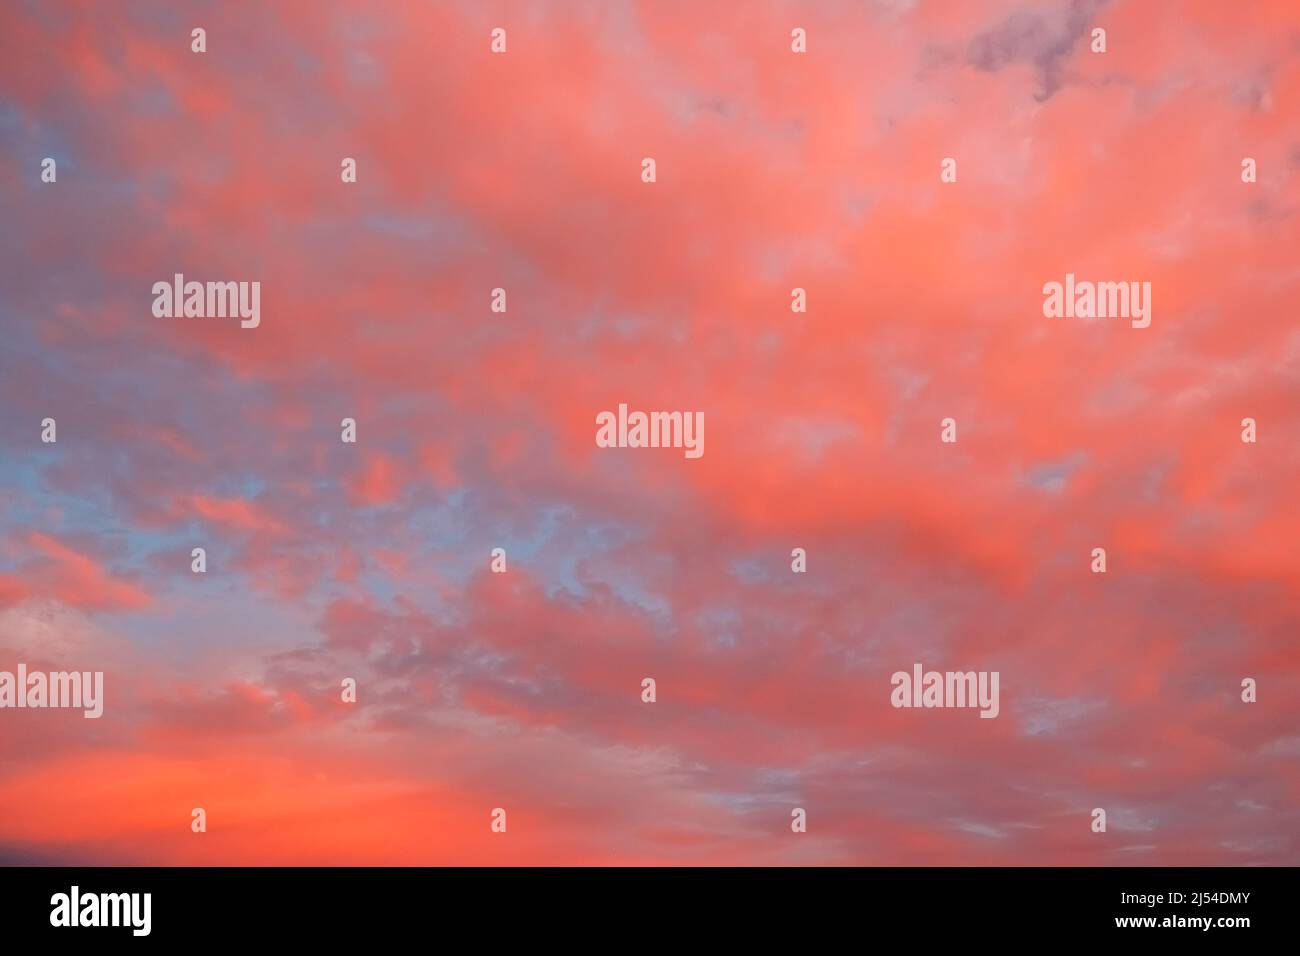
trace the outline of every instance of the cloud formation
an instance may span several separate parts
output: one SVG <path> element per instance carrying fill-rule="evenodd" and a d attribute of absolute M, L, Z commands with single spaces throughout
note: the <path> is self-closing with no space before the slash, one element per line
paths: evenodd
<path fill-rule="evenodd" d="M 0 17 L 0 662 L 106 670 L 106 716 L 94 723 L 53 711 L 0 712 L 0 859 L 117 863 L 1295 864 L 1300 858 L 1300 607 L 1298 250 L 1300 13 L 1293 2 L 708 3 L 340 5 L 5 5 Z M 1001 715 L 891 709 L 889 675 L 913 665 L 1001 672 Z M 1153 324 L 1043 318 L 1042 285 L 1068 273 L 1152 282 Z M 706 455 L 595 448 L 595 413 L 619 405 L 705 412 Z M 173 276 L 261 281 L 261 324 L 152 316 L 151 283 Z M 491 808 L 508 808 L 508 836 L 489 832 Z M 1109 832 L 1089 833 L 1089 810 L 1108 808 Z M 508 28 L 509 53 L 489 52 L 492 27 Z M 190 833 L 190 809 L 208 810 L 209 833 Z M 1107 574 L 1089 573 L 1091 548 L 1107 548 Z M 808 833 L 790 833 L 791 808 L 808 809 Z M 1259 680 L 1259 703 L 1239 701 L 1244 676 Z M 1108 30 L 1107 53 L 1089 52 L 1091 27 Z M 940 160 L 958 159 L 958 183 L 940 183 Z M 938 441 L 944 417 L 960 423 L 955 446 Z M 808 54 L 790 53 L 793 27 L 807 29 Z M 207 29 L 208 52 L 190 52 L 191 27 Z M 1259 182 L 1241 183 L 1242 157 L 1258 160 Z M 1258 444 L 1238 440 L 1246 416 L 1259 421 Z M 58 420 L 58 443 L 39 442 L 44 417 Z M 808 573 L 790 573 L 793 547 L 807 549 Z M 357 183 L 340 182 L 341 158 L 357 159 Z M 357 679 L 358 703 L 339 700 L 342 678 Z M 191 573 L 191 548 L 206 549 L 208 573 Z M 339 442 L 343 418 L 357 420 L 357 444 Z M 489 572 L 494 547 L 507 550 L 508 573 Z M 808 312 L 790 312 L 793 287 L 807 289 Z M 658 701 L 640 702 L 643 677 L 657 679 Z M 57 184 L 38 177 L 45 156 L 58 161 Z M 657 159 L 657 183 L 640 182 L 645 156 Z M 489 310 L 496 287 L 508 289 L 508 312 Z"/>

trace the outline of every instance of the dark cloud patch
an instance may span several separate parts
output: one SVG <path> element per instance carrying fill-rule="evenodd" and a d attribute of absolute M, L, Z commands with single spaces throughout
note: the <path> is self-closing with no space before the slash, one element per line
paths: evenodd
<path fill-rule="evenodd" d="M 1065 83 L 1065 65 L 1077 42 L 1088 39 L 1089 29 L 1106 0 L 1074 0 L 1064 12 L 1017 11 L 1005 19 L 996 27 L 977 36 L 971 41 L 967 53 L 967 62 L 976 68 L 988 72 L 995 72 L 1012 63 L 1032 63 L 1039 73 L 1039 88 L 1034 95 L 1037 100 L 1046 101 Z"/>

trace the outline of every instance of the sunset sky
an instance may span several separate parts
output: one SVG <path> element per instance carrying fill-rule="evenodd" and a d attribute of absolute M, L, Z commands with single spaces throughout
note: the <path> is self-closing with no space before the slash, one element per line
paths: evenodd
<path fill-rule="evenodd" d="M 103 670 L 105 712 L 0 709 L 0 863 L 317 864 L 1169 865 L 1300 864 L 1300 5 L 1293 0 L 626 2 L 16 3 L 0 4 L 0 669 Z M 1001 714 L 891 708 L 890 674 L 913 666 L 1001 673 Z M 151 286 L 178 273 L 197 280 L 261 281 L 261 323 L 153 316 Z M 706 451 L 596 448 L 595 415 L 618 407 L 704 412 Z M 1152 283 L 1152 322 L 1043 317 L 1043 285 L 1066 277 Z M 190 572 L 193 547 L 207 549 L 207 574 Z M 357 443 L 340 442 L 342 418 L 357 419 Z M 490 832 L 494 807 L 507 809 L 508 833 Z M 793 807 L 807 809 L 807 833 L 790 832 Z M 357 679 L 358 703 L 340 700 L 342 678 Z M 508 572 L 490 572 L 491 549 L 506 549 Z M 939 181 L 943 158 L 957 159 L 957 183 Z M 1241 702 L 1242 678 L 1258 681 L 1258 702 Z M 1089 570 L 1094 547 L 1107 549 L 1107 573 Z M 1090 832 L 1094 807 L 1107 809 L 1107 833 Z M 507 30 L 507 53 L 490 51 L 492 28 Z M 791 572 L 791 549 L 807 550 L 807 573 Z M 356 158 L 357 183 L 341 182 L 342 158 Z M 1107 52 L 1090 52 L 1092 28 L 1106 29 Z M 794 287 L 807 289 L 807 313 L 790 311 Z M 43 418 L 57 420 L 57 443 L 41 443 Z"/>

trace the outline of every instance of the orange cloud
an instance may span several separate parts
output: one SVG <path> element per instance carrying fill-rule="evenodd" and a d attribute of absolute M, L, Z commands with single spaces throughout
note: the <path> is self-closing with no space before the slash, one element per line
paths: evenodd
<path fill-rule="evenodd" d="M 139 610 L 149 607 L 152 602 L 148 594 L 134 584 L 115 578 L 92 558 L 72 549 L 52 537 L 39 532 L 31 532 L 27 537 L 28 543 L 43 556 L 30 564 L 26 572 L 31 590 L 36 593 L 49 594 L 74 607 L 99 610 Z"/>

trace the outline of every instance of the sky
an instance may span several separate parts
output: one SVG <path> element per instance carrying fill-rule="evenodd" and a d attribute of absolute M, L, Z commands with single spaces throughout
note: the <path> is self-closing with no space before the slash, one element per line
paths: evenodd
<path fill-rule="evenodd" d="M 0 709 L 0 863 L 212 865 L 1272 865 L 1300 863 L 1300 6 L 1289 0 L 715 2 L 18 3 L 0 4 L 0 669 L 103 671 L 104 717 L 57 709 Z M 913 667 L 1000 674 L 1000 714 L 891 706 L 891 675 Z M 596 447 L 595 415 L 618 407 L 703 413 L 706 451 Z M 199 281 L 260 281 L 261 321 L 154 315 L 152 285 L 177 273 Z M 1151 323 L 1043 315 L 1044 284 L 1079 279 L 1151 283 Z"/>

